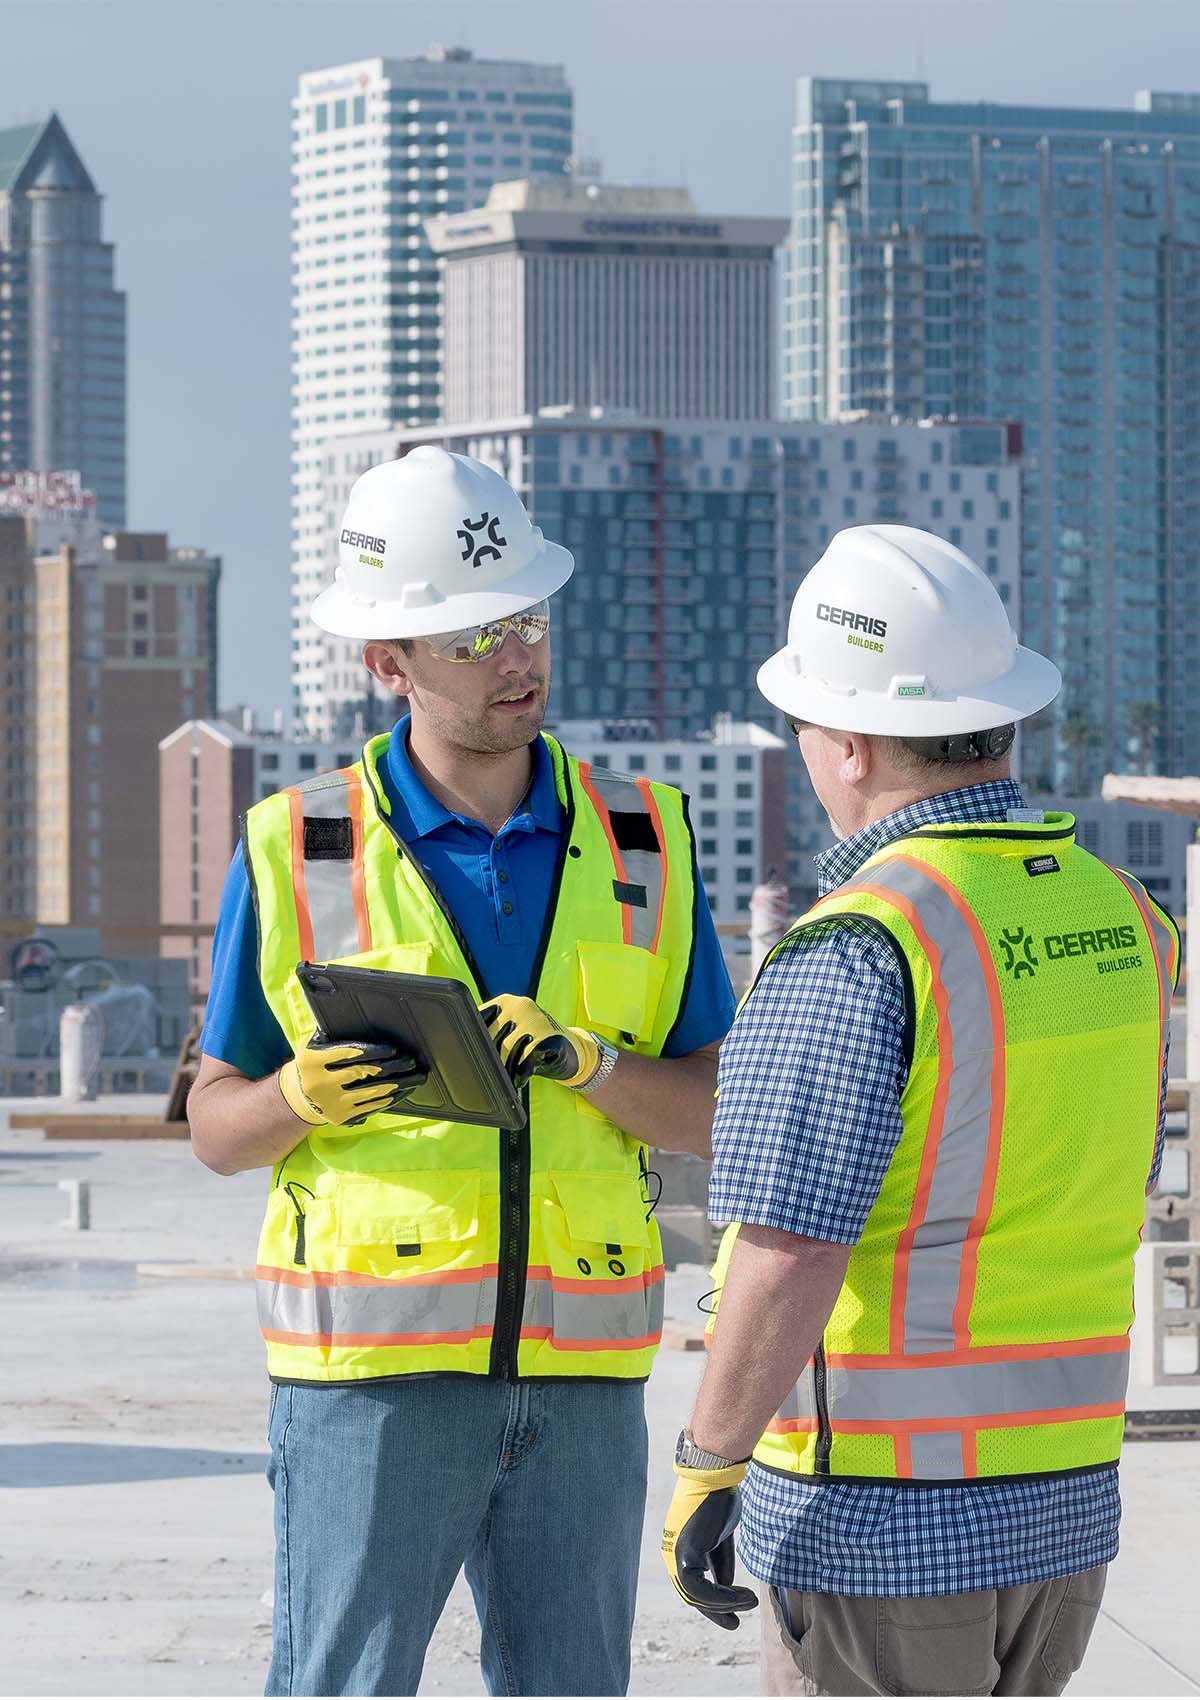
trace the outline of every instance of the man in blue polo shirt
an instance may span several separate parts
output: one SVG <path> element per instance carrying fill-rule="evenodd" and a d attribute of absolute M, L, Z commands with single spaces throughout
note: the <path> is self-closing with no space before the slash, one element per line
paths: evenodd
<path fill-rule="evenodd" d="M 709 1154 L 718 1045 L 731 1025 L 733 1002 L 678 792 L 588 769 L 539 737 L 551 675 L 547 601 L 574 570 L 570 554 L 541 538 L 511 488 L 483 464 L 427 446 L 358 480 L 342 529 L 338 580 L 313 609 L 324 628 L 364 640 L 364 664 L 410 713 L 356 767 L 255 806 L 228 876 L 216 930 L 202 1062 L 189 1104 L 195 1153 L 221 1174 L 273 1164 L 277 1228 L 264 1227 L 267 1349 L 305 1368 L 273 1374 L 270 1432 L 277 1546 L 272 1694 L 415 1694 L 427 1645 L 457 1571 L 465 1566 L 482 1625 L 481 1665 L 491 1694 L 622 1694 L 626 1688 L 647 1470 L 643 1386 L 661 1315 L 661 1266 L 645 1223 L 644 1143 Z M 348 944 L 316 959 L 356 955 L 355 936 L 388 949 L 398 924 L 409 939 L 439 935 L 479 986 L 497 1049 L 518 1087 L 541 1075 L 524 1136 L 408 1120 L 413 1061 L 381 1045 L 331 1045 L 289 1030 L 287 936 L 304 938 L 317 898 L 326 941 L 341 891 Z M 480 1195 L 462 1246 L 405 1263 L 422 1245 L 381 1244 L 356 1263 L 363 1227 L 337 1232 L 338 1256 L 324 1264 L 311 1224 L 316 1206 L 347 1181 L 376 1186 L 378 1168 L 413 1183 L 443 1186 L 446 1172 L 471 1170 Z M 595 984 L 576 987 L 576 919 L 592 943 Z M 464 1309 L 477 1327 L 436 1333 L 439 1304 Z M 452 1211 L 439 1206 L 434 1234 L 392 1230 L 384 1240 L 438 1240 Z M 394 1306 L 406 1304 L 418 1332 L 399 1331 Z M 279 1196 L 291 1188 L 297 1210 L 300 1237 Z M 478 1227 L 498 1205 L 501 1235 Z M 634 1207 L 617 1230 L 618 1194 Z M 574 1024 L 581 1005 L 600 1032 Z M 471 1250 L 491 1233 L 481 1267 Z"/>

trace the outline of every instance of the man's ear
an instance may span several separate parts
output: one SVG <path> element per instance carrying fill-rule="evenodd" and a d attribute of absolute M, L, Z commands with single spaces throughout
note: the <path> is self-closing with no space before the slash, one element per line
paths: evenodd
<path fill-rule="evenodd" d="M 843 766 L 843 777 L 847 782 L 860 784 L 868 778 L 872 769 L 873 759 L 872 741 L 869 735 L 858 733 L 847 733 Z"/>
<path fill-rule="evenodd" d="M 365 645 L 362 652 L 363 663 L 374 678 L 396 697 L 405 698 L 411 693 L 413 682 L 406 668 L 406 658 L 395 644 L 382 640 L 372 640 Z"/>

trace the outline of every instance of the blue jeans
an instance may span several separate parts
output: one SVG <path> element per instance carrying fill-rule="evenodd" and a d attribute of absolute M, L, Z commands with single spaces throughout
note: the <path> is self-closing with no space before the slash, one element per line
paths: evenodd
<path fill-rule="evenodd" d="M 280 1386 L 273 1389 L 269 1427 L 276 1541 L 274 1644 L 267 1695 L 415 1695 L 428 1644 L 459 1569 L 465 1567 L 482 1630 L 481 1667 L 489 1694 L 614 1696 L 626 1693 L 646 1485 L 647 1441 L 642 1384 L 430 1378 L 337 1387 Z"/>

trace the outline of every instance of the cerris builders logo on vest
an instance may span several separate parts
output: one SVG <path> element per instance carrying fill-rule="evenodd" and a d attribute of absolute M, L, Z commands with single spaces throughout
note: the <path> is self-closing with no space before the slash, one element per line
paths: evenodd
<path fill-rule="evenodd" d="M 1040 965 L 1093 956 L 1097 957 L 1096 970 L 1101 975 L 1142 966 L 1141 954 L 1117 954 L 1134 951 L 1137 944 L 1137 933 L 1134 925 L 1120 924 L 1107 927 L 1046 935 L 1041 938 L 1041 955 L 1035 953 L 1035 937 L 1023 927 L 1002 928 L 997 944 L 1003 957 L 1002 970 L 1018 981 L 1024 976 L 1032 978 Z"/>

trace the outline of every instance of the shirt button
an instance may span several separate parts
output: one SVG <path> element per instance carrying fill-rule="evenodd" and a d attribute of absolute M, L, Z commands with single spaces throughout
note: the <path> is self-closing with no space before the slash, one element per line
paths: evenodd
<path fill-rule="evenodd" d="M 497 878 L 500 883 L 507 883 L 509 878 L 508 874 L 505 870 L 501 869 L 497 873 Z"/>
<path fill-rule="evenodd" d="M 513 912 L 513 906 L 511 902 L 505 901 L 502 905 L 502 913 L 506 915 L 511 915 Z"/>

